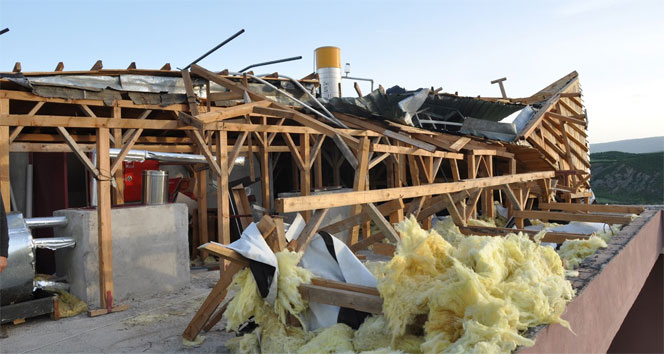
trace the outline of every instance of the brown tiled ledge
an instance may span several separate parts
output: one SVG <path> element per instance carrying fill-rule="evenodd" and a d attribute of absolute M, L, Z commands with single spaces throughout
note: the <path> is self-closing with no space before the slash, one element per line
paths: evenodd
<path fill-rule="evenodd" d="M 530 328 L 525 335 L 536 340 L 535 346 L 528 348 L 518 348 L 521 353 L 552 353 L 606 352 L 640 291 L 657 259 L 662 251 L 664 218 L 662 210 L 652 208 L 643 212 L 640 217 L 624 227 L 619 233 L 612 238 L 607 247 L 600 250 L 586 259 L 578 266 L 579 276 L 570 279 L 577 295 L 568 305 L 562 317 L 570 322 L 574 333 L 559 325 L 544 325 Z"/>

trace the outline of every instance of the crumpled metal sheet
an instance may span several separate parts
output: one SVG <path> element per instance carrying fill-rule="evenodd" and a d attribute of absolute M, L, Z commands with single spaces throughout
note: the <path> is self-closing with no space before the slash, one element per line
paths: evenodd
<path fill-rule="evenodd" d="M 508 142 L 511 142 L 515 140 L 520 132 L 534 116 L 536 112 L 531 106 L 525 106 L 522 110 L 513 112 L 516 116 L 512 122 L 495 122 L 490 120 L 478 119 L 469 117 L 465 119 L 462 127 L 459 132 L 465 134 Z M 508 116 L 504 119 L 510 119 Z"/>
<path fill-rule="evenodd" d="M 325 106 L 332 112 L 345 113 L 367 118 L 379 117 L 400 123 L 413 126 L 412 117 L 426 100 L 429 89 L 421 89 L 414 92 L 402 94 L 383 94 L 379 90 L 375 90 L 367 95 L 359 98 L 350 97 L 334 98 L 330 99 Z"/>
<path fill-rule="evenodd" d="M 459 132 L 463 134 L 471 135 L 481 137 L 508 142 L 513 141 L 517 135 L 516 126 L 512 123 L 504 123 L 467 117 L 464 121 L 463 125 Z"/>
<path fill-rule="evenodd" d="M 105 105 L 111 106 L 115 100 L 121 100 L 122 96 L 120 92 L 112 90 L 91 91 L 66 87 L 54 86 L 45 86 L 34 84 L 32 86 L 34 95 L 35 94 L 42 97 L 70 99 L 86 99 L 103 100 Z"/>

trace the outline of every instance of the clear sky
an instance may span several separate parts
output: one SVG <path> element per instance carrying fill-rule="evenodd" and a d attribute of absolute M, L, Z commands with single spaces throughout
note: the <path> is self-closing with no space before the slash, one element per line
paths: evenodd
<path fill-rule="evenodd" d="M 574 70 L 579 72 L 589 119 L 590 143 L 664 135 L 664 111 L 660 108 L 664 91 L 664 0 L 644 1 L 625 0 L 555 1 L 261 1 L 18 1 L 0 0 L 0 28 L 10 27 L 10 32 L 0 36 L 0 71 L 11 71 L 15 62 L 20 61 L 24 71 L 50 71 L 62 60 L 66 70 L 87 70 L 100 58 L 105 68 L 125 68 L 132 60 L 141 68 L 157 69 L 169 61 L 174 68 L 184 66 L 243 27 L 245 33 L 200 63 L 211 70 L 238 70 L 252 63 L 299 55 L 304 56 L 302 60 L 255 70 L 260 73 L 277 71 L 293 77 L 302 77 L 312 72 L 313 49 L 330 44 L 342 48 L 342 62 L 351 62 L 351 76 L 370 77 L 387 88 L 396 84 L 409 89 L 432 86 L 462 95 L 500 96 L 499 88 L 489 81 L 505 76 L 507 95 L 513 97 L 528 96 Z M 343 87 L 345 95 L 355 95 L 350 85 Z M 363 93 L 369 91 L 368 84 L 362 84 Z"/>

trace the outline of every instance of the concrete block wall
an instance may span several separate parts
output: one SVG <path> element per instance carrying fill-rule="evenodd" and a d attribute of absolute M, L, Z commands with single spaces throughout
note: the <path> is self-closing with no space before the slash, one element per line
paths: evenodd
<path fill-rule="evenodd" d="M 160 205 L 113 208 L 111 214 L 113 259 L 114 303 L 118 304 L 136 298 L 145 298 L 158 294 L 176 291 L 190 283 L 190 268 L 188 250 L 188 217 L 186 204 L 167 204 Z M 68 217 L 68 226 L 55 228 L 55 236 L 70 236 L 76 240 L 76 248 L 56 250 L 56 265 L 58 276 L 66 276 L 71 286 L 70 291 L 94 309 L 100 306 L 98 263 L 97 211 L 93 209 L 68 209 L 55 211 L 53 215 L 62 215 Z"/>

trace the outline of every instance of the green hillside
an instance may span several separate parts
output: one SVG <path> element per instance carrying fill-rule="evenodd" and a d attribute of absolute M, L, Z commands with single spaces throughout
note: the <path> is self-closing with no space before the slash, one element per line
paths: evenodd
<path fill-rule="evenodd" d="M 599 203 L 628 204 L 664 204 L 664 152 L 634 154 L 621 152 L 609 151 L 611 152 L 594 153 L 590 155 L 591 163 L 591 186 Z"/>

